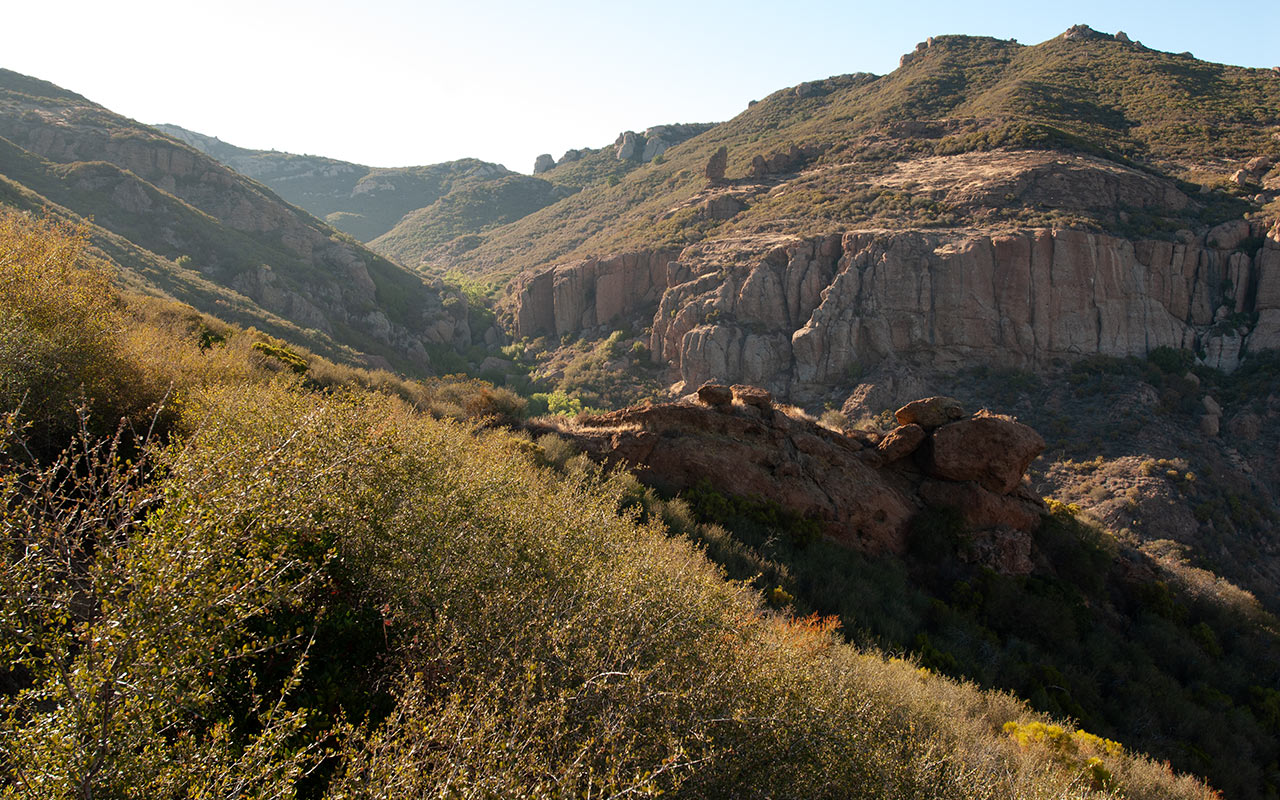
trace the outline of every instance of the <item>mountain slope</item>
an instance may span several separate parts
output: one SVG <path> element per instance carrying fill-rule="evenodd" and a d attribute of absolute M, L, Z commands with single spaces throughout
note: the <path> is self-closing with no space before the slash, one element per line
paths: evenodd
<path fill-rule="evenodd" d="M 945 36 L 929 40 L 888 76 L 842 75 L 776 92 L 734 118 L 670 150 L 663 164 L 650 164 L 625 176 L 617 186 L 595 186 L 489 235 L 482 245 L 452 263 L 476 274 L 504 274 L 561 260 L 626 250 L 686 244 L 710 238 L 783 232 L 799 235 L 884 225 L 947 229 L 967 225 L 1072 224 L 1115 232 L 1162 233 L 1219 222 L 1241 212 L 1247 191 L 1199 195 L 1200 186 L 1227 187 L 1233 174 L 1255 155 L 1280 155 L 1280 76 L 1270 71 L 1209 64 L 1099 34 L 1075 30 L 1034 47 L 988 38 Z M 1121 170 L 1135 182 L 1159 184 L 1155 192 L 1141 190 L 1131 208 L 1080 206 L 1074 197 L 1057 198 L 1047 188 L 1027 185 L 1034 165 L 1006 164 L 1006 150 L 1068 152 L 1103 158 L 1109 166 L 1083 165 L 1087 172 Z M 709 188 L 703 174 L 708 160 L 721 145 L 729 150 L 725 184 Z M 909 166 L 927 157 L 942 158 L 949 180 L 930 180 Z M 731 196 L 740 208 L 724 217 L 706 212 L 708 200 Z"/>
<path fill-rule="evenodd" d="M 267 185 L 285 199 L 363 241 L 368 242 L 387 232 L 407 214 L 430 205 L 457 187 L 517 175 L 501 166 L 471 158 L 427 166 L 396 168 L 374 168 L 324 157 L 246 149 L 173 125 L 157 125 L 158 129 L 206 154 L 239 173 Z"/>
<path fill-rule="evenodd" d="M 326 339 L 410 371 L 429 370 L 428 348 L 469 346 L 471 340 L 465 312 L 444 308 L 443 286 L 430 283 L 348 239 L 264 188 L 179 142 L 42 81 L 0 71 L 0 173 L 37 194 L 154 254 L 147 262 L 174 261 L 197 271 L 207 281 L 238 293 L 272 315 L 319 332 L 304 343 L 324 351 Z M 178 292 L 173 296 L 209 312 L 208 296 Z M 128 258 L 120 266 L 135 269 Z"/>

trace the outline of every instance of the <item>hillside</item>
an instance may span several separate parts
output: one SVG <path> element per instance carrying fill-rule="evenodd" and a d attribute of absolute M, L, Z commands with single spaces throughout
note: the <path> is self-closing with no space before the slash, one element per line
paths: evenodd
<path fill-rule="evenodd" d="M 277 197 L 262 185 L 241 176 L 186 145 L 43 81 L 4 71 L 0 73 L 0 167 L 12 204 L 24 208 L 58 207 L 66 216 L 92 221 L 96 229 L 113 235 L 95 239 L 103 253 L 117 262 L 124 280 L 188 303 L 205 312 L 248 313 L 281 335 L 335 357 L 366 358 L 420 374 L 431 369 L 430 351 L 449 352 L 472 345 L 465 302 L 438 283 L 433 284 L 374 253 Z"/>
<path fill-rule="evenodd" d="M 480 400 L 491 391 L 476 383 L 426 385 L 345 369 L 166 303 L 114 293 L 73 229 L 0 210 L 0 370 L 6 440 L 0 459 L 7 546 L 0 560 L 0 793 L 57 798 L 102 796 L 527 797 L 639 793 L 687 797 L 795 798 L 1212 800 L 1215 792 L 1124 745 L 1032 711 L 1008 694 L 984 692 L 912 662 L 841 642 L 836 619 L 793 614 L 723 574 L 688 537 L 723 537 L 724 530 L 694 521 L 685 503 L 661 501 L 625 475 L 606 476 L 553 439 L 435 418 L 453 400 Z"/>
<path fill-rule="evenodd" d="M 517 176 L 500 165 L 469 159 L 426 166 L 395 168 L 374 168 L 324 157 L 242 148 L 178 126 L 161 124 L 156 128 L 193 147 L 238 172 L 267 186 L 286 200 L 364 242 L 370 242 L 394 228 L 406 214 L 429 206 L 455 189 Z"/>
<path fill-rule="evenodd" d="M 174 125 L 156 126 L 240 173 L 266 184 L 286 199 L 369 244 L 372 249 L 399 262 L 435 274 L 449 273 L 455 260 L 480 244 L 489 231 L 513 223 L 592 184 L 612 185 L 629 172 L 652 162 L 662 163 L 668 149 L 715 126 L 708 124 L 655 125 L 640 133 L 622 132 L 611 147 L 570 149 L 557 160 L 548 154 L 539 157 L 533 177 L 472 159 L 419 167 L 377 169 L 327 158 L 241 148 Z"/>
<path fill-rule="evenodd" d="M 595 186 L 493 234 L 453 266 L 478 274 L 502 275 L 572 258 L 711 240 L 782 234 L 804 236 L 863 227 L 941 229 L 1065 225 L 1122 234 L 1170 236 L 1180 228 L 1201 229 L 1245 212 L 1268 180 L 1263 174 L 1234 176 L 1254 157 L 1279 155 L 1280 75 L 1270 71 L 1209 64 L 1081 28 L 1035 46 L 978 37 L 942 36 L 923 44 L 890 75 L 843 75 L 775 92 L 734 118 L 668 151 L 664 162 L 630 173 L 615 186 Z M 726 180 L 709 186 L 703 170 L 721 146 L 727 148 Z"/>

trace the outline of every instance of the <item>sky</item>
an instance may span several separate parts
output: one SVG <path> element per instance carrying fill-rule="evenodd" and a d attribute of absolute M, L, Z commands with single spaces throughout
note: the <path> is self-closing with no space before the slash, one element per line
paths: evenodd
<path fill-rule="evenodd" d="M 893 71 L 900 56 L 931 35 L 974 34 L 1038 44 L 1081 22 L 1108 34 L 1121 30 L 1155 50 L 1190 51 L 1203 60 L 1253 67 L 1280 66 L 1280 2 L 1033 2 L 893 2 L 654 0 L 643 2 L 472 2 L 221 0 L 217 3 L 79 0 L 40 3 L 0 0 L 6 27 L 0 67 L 48 80 L 142 123 L 173 123 L 240 146 L 328 156 L 373 166 L 409 166 L 472 156 L 529 173 L 538 154 L 611 144 L 620 132 L 666 123 L 724 121 L 777 89 L 836 74 Z"/>

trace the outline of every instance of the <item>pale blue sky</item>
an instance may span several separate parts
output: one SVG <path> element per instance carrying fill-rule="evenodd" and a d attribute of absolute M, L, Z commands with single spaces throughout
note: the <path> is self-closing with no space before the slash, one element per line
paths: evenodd
<path fill-rule="evenodd" d="M 619 131 L 670 122 L 719 121 L 735 116 L 751 100 L 802 81 L 856 71 L 884 73 L 896 68 L 898 57 L 931 35 L 966 33 L 1039 43 L 1080 22 L 1109 33 L 1121 30 L 1152 48 L 1191 52 L 1205 60 L 1255 67 L 1280 65 L 1280 2 L 1087 2 L 1056 4 L 1029 2 L 709 2 L 658 0 L 639 2 L 470 2 L 231 0 L 207 3 L 61 0 L 42 3 L 7 1 L 1 66 L 51 81 L 146 123 L 172 122 L 244 146 L 325 155 L 377 166 L 423 165 L 470 155 L 528 172 L 536 154 L 610 143 Z"/>

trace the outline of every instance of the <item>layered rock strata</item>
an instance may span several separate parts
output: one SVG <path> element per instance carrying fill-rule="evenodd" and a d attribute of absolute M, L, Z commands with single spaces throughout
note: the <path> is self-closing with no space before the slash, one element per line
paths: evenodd
<path fill-rule="evenodd" d="M 516 333 L 523 336 L 574 333 L 605 322 L 622 309 L 640 309 L 657 300 L 649 346 L 655 360 L 672 366 L 674 378 L 694 387 L 709 380 L 758 384 L 802 400 L 888 360 L 936 370 L 978 363 L 1031 369 L 1087 355 L 1142 356 L 1160 346 L 1194 349 L 1208 365 L 1231 372 L 1250 351 L 1280 347 L 1280 226 L 1237 220 L 1196 237 L 1185 231 L 1178 241 L 1132 240 L 1078 230 L 1031 229 L 1003 234 L 861 231 L 803 239 L 783 237 L 692 245 L 677 256 L 663 252 L 639 253 L 560 266 L 520 278 L 513 299 Z"/>

